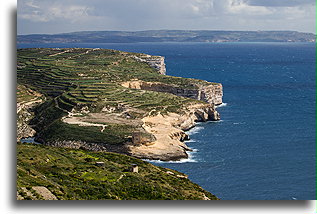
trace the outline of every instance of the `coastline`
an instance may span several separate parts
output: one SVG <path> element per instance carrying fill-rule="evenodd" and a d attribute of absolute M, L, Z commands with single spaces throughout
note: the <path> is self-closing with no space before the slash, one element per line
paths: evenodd
<path fill-rule="evenodd" d="M 189 157 L 187 152 L 191 151 L 193 150 L 186 145 L 186 140 L 190 139 L 188 134 L 186 132 L 195 127 L 196 122 L 217 121 L 220 121 L 220 116 L 213 105 L 209 104 L 198 104 L 190 106 L 185 114 L 181 115 L 174 113 L 170 113 L 166 115 L 159 114 L 155 116 L 149 116 L 142 119 L 144 123 L 143 128 L 148 132 L 154 135 L 156 139 L 154 142 L 138 145 L 128 145 L 129 155 L 143 159 L 167 161 L 178 161 Z"/>
<path fill-rule="evenodd" d="M 106 79 L 91 86 L 92 90 L 88 90 L 86 83 L 70 92 L 56 97 L 49 102 L 47 108 L 42 110 L 45 115 L 50 108 L 57 116 L 51 120 L 55 126 L 50 126 L 54 134 L 48 139 L 45 134 L 53 133 L 46 129 L 42 131 L 42 126 L 37 128 L 38 133 L 34 133 L 35 139 L 45 145 L 68 148 L 81 148 L 93 151 L 107 151 L 127 154 L 138 158 L 167 161 L 174 161 L 188 158 L 187 152 L 192 150 L 183 142 L 190 137 L 184 132 L 194 127 L 196 122 L 216 121 L 221 119 L 215 105 L 221 105 L 223 93 L 222 84 L 209 82 L 203 80 L 174 77 L 166 75 L 166 68 L 163 56 L 153 56 L 145 54 L 131 54 L 113 50 L 91 49 L 73 49 L 53 49 L 46 57 L 54 57 L 65 52 L 75 54 L 79 52 L 85 56 L 91 52 L 102 54 L 110 53 L 122 58 L 121 60 L 115 59 L 109 65 L 111 69 L 119 69 L 114 74 Z M 146 71 L 142 73 L 133 74 L 134 78 L 113 80 L 121 71 L 121 64 L 123 59 L 128 60 Z M 95 78 L 95 76 L 88 77 L 84 70 L 80 74 L 68 74 L 84 82 Z M 69 82 L 58 72 L 54 77 L 64 85 Z M 107 90 L 123 93 L 122 98 L 114 97 Z M 64 136 L 59 129 L 65 125 L 69 130 L 68 135 Z M 40 85 L 38 91 L 47 90 L 47 86 L 42 84 L 42 80 L 38 80 Z M 112 133 L 117 131 L 116 126 L 124 128 L 118 131 L 119 136 L 112 137 Z M 130 100 L 134 95 L 139 97 L 138 104 Z M 88 137 L 84 135 L 73 135 L 79 130 L 86 133 Z M 56 89 L 54 85 L 48 89 L 55 93 Z M 88 130 L 94 131 L 94 136 L 85 132 Z M 160 99 L 164 104 L 160 105 L 155 99 Z M 147 64 L 152 70 L 148 70 L 143 64 Z M 37 118 L 39 124 L 43 122 L 41 118 Z M 98 110 L 90 107 L 99 105 Z M 100 100 L 100 93 L 106 95 Z M 23 70 L 24 63 L 18 66 Z M 129 125 L 134 128 L 127 130 Z M 139 107 L 145 105 L 145 110 Z M 117 104 L 112 103 L 113 98 Z M 156 72 L 153 77 L 152 71 Z M 99 103 L 94 103 L 99 99 Z M 149 77 L 145 76 L 150 73 Z"/>

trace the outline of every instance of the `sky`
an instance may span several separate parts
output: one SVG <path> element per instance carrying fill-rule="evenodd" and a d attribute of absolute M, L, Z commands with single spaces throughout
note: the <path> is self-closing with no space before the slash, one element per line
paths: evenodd
<path fill-rule="evenodd" d="M 167 29 L 174 30 L 291 30 L 314 33 L 316 32 L 315 15 L 315 0 L 18 0 L 17 15 L 17 31 L 19 35 L 28 34 L 37 34 L 41 33 L 50 34 L 80 31 L 96 31 L 115 30 L 130 31 Z"/>

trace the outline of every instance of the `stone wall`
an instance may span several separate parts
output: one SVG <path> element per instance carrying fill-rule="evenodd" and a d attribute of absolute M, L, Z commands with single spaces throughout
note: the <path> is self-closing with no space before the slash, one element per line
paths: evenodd
<path fill-rule="evenodd" d="M 73 149 L 83 149 L 91 151 L 102 151 L 106 152 L 108 150 L 104 145 L 95 143 L 88 143 L 83 141 L 79 141 L 65 140 L 61 141 L 55 140 L 57 141 L 47 142 L 42 141 L 43 144 L 46 145 L 55 147 L 59 147 Z M 39 138 L 38 141 L 41 141 Z"/>

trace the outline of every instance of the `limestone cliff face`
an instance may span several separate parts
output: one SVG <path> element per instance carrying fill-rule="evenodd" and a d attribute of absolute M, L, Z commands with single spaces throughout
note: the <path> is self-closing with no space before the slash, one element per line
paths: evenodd
<path fill-rule="evenodd" d="M 197 98 L 195 99 L 200 100 L 202 100 L 208 103 L 218 105 L 222 104 L 222 99 L 223 95 L 222 84 L 218 83 L 214 83 L 207 86 L 199 86 Z"/>
<path fill-rule="evenodd" d="M 158 71 L 160 74 L 164 75 L 166 74 L 166 70 L 165 61 L 164 63 L 165 58 L 161 56 L 154 56 L 143 54 L 145 55 L 139 56 L 141 57 L 134 56 L 134 60 L 135 59 L 138 61 L 147 63 L 148 65 Z"/>
<path fill-rule="evenodd" d="M 191 149 L 187 147 L 184 141 L 189 139 L 189 136 L 184 132 L 195 126 L 195 123 L 210 120 L 219 120 L 220 118 L 218 112 L 215 110 L 214 105 L 208 104 L 197 104 L 188 107 L 186 113 L 182 115 L 174 113 L 170 113 L 167 115 L 163 115 L 159 114 L 154 116 L 150 116 L 143 118 L 143 127 L 147 132 L 152 134 L 155 136 L 156 140 L 150 143 L 138 145 L 137 146 L 132 144 L 127 146 L 129 154 L 136 157 L 146 159 L 153 159 L 165 161 L 178 160 L 188 158 L 186 151 L 190 151 Z"/>
<path fill-rule="evenodd" d="M 210 104 L 213 104 L 218 105 L 222 103 L 222 98 L 223 94 L 222 89 L 222 85 L 219 83 L 211 83 L 204 85 L 197 85 L 196 89 L 189 89 L 183 88 L 176 86 L 158 82 L 147 82 L 139 80 L 133 80 L 135 81 L 130 81 L 122 83 L 122 86 L 129 88 L 135 89 L 148 90 L 153 91 L 170 93 L 175 95 L 204 101 Z"/>
<path fill-rule="evenodd" d="M 143 123 L 143 129 L 155 137 L 155 141 L 148 143 L 140 144 L 136 145 L 132 143 L 127 145 L 128 153 L 133 156 L 145 159 L 153 159 L 166 161 L 175 160 L 179 160 L 184 158 L 188 158 L 188 154 L 185 152 L 190 150 L 183 141 L 190 139 L 189 136 L 184 132 L 195 126 L 196 122 L 204 122 L 210 120 L 215 121 L 220 120 L 220 116 L 214 107 L 221 104 L 223 95 L 222 86 L 220 83 L 199 82 L 198 83 L 193 81 L 192 87 L 187 88 L 172 84 L 168 84 L 160 82 L 148 82 L 140 80 L 132 80 L 130 81 L 121 83 L 121 85 L 127 88 L 145 90 L 168 93 L 183 97 L 204 101 L 207 104 L 198 104 L 187 106 L 184 114 L 169 113 L 166 115 L 159 114 L 154 116 L 149 116 L 142 119 Z M 138 60 L 149 63 L 148 64 L 158 70 L 161 74 L 165 75 L 165 71 L 164 58 L 156 58 L 153 60 L 150 56 L 148 57 L 138 58 Z"/>
<path fill-rule="evenodd" d="M 210 104 L 219 105 L 222 103 L 223 90 L 222 89 L 222 84 L 218 83 L 212 83 L 206 82 L 203 84 L 193 83 L 194 88 L 188 89 L 189 88 L 184 88 L 170 84 L 167 84 L 159 82 L 147 82 L 140 80 L 135 80 L 122 83 L 122 86 L 134 89 L 149 90 L 153 91 L 170 93 L 175 95 L 204 101 Z M 157 70 L 161 75 L 166 75 L 166 67 L 164 61 L 164 57 L 160 56 L 153 56 L 145 54 L 139 56 L 134 56 L 132 57 L 138 61 L 147 63 L 149 66 Z"/>

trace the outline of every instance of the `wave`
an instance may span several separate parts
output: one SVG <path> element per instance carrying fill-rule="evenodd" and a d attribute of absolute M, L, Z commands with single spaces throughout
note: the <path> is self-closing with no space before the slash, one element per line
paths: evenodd
<path fill-rule="evenodd" d="M 197 152 L 198 151 L 197 149 L 193 149 L 193 151 L 189 152 L 187 152 L 188 156 L 188 158 L 179 160 L 177 161 L 166 161 L 156 160 L 142 159 L 142 160 L 152 163 L 164 164 L 167 163 L 189 163 L 198 162 L 195 158 L 193 154 Z"/>
<path fill-rule="evenodd" d="M 223 120 L 219 120 L 215 121 L 207 121 L 207 123 L 217 123 L 225 121 Z"/>
<path fill-rule="evenodd" d="M 245 122 L 234 122 L 233 125 L 241 125 L 245 124 Z"/>
<path fill-rule="evenodd" d="M 215 106 L 216 108 L 223 107 L 227 106 L 227 103 L 223 103 L 217 106 Z"/>
<path fill-rule="evenodd" d="M 189 139 L 191 140 L 187 140 L 185 141 L 186 145 L 188 143 L 196 143 L 197 141 L 193 139 Z"/>
<path fill-rule="evenodd" d="M 204 129 L 204 127 L 200 126 L 196 126 L 191 129 L 187 131 L 186 130 L 186 134 L 190 135 L 198 133 L 200 130 Z"/>

